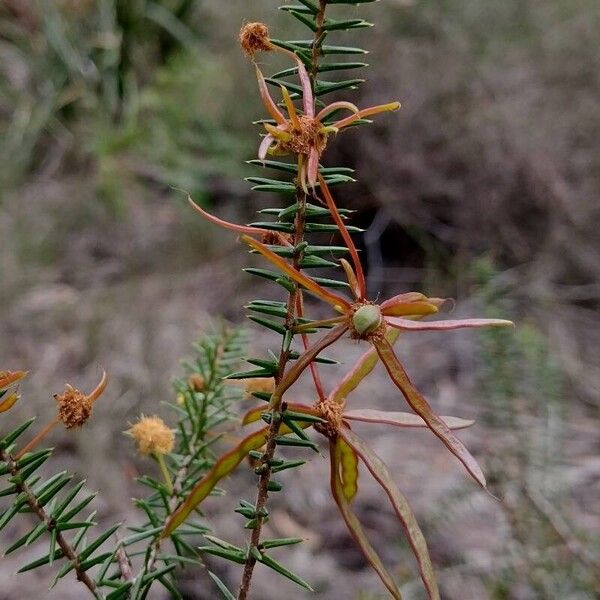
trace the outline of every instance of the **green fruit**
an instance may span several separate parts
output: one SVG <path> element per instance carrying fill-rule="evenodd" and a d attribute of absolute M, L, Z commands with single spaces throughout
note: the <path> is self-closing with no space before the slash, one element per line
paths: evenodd
<path fill-rule="evenodd" d="M 355 312 L 352 318 L 353 327 L 358 334 L 361 335 L 367 334 L 372 332 L 379 327 L 381 320 L 381 311 L 379 306 L 375 305 L 364 305 Z"/>

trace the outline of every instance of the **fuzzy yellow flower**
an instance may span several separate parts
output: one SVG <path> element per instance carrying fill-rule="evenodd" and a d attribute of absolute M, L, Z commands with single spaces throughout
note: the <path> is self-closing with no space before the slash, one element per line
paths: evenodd
<path fill-rule="evenodd" d="M 173 450 L 175 438 L 174 433 L 159 416 L 144 416 L 142 415 L 137 422 L 126 432 L 133 437 L 137 444 L 139 452 L 142 454 L 164 455 L 169 453 Z"/>

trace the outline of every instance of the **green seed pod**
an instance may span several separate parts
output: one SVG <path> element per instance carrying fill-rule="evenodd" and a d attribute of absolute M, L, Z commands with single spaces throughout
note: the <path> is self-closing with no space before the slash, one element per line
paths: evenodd
<path fill-rule="evenodd" d="M 379 306 L 375 305 L 364 305 L 355 312 L 352 318 L 353 327 L 358 334 L 361 335 L 367 334 L 373 332 L 381 324 L 381 311 Z"/>

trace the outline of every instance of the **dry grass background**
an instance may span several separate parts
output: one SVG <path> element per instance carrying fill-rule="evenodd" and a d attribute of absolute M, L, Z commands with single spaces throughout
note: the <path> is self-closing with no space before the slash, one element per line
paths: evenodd
<path fill-rule="evenodd" d="M 363 104 L 400 98 L 403 110 L 331 144 L 330 160 L 355 166 L 360 183 L 340 189 L 340 200 L 357 210 L 356 221 L 369 229 L 365 241 L 371 291 L 387 294 L 415 287 L 457 298 L 456 314 L 502 313 L 520 325 L 509 337 L 463 334 L 411 336 L 402 351 L 411 372 L 441 412 L 477 417 L 480 424 L 463 436 L 491 476 L 493 490 L 505 499 L 499 505 L 475 490 L 431 436 L 370 430 L 376 450 L 388 460 L 429 536 L 445 599 L 584 599 L 597 597 L 600 550 L 600 470 L 598 424 L 600 405 L 600 244 L 599 227 L 600 133 L 600 7 L 596 0 L 505 1 L 457 0 L 390 0 L 358 9 L 377 23 L 376 30 L 356 36 L 370 49 L 368 82 L 358 93 Z M 122 431 L 140 411 L 155 412 L 171 394 L 169 382 L 196 336 L 223 317 L 241 323 L 243 301 L 269 293 L 238 271 L 245 258 L 234 242 L 191 216 L 170 185 L 187 188 L 221 214 L 244 221 L 266 200 L 247 191 L 243 161 L 254 156 L 256 132 L 249 123 L 260 114 L 251 73 L 232 41 L 243 19 L 266 18 L 283 38 L 295 26 L 274 11 L 273 0 L 139 3 L 8 0 L 0 4 L 1 366 L 32 370 L 15 418 L 53 412 L 51 396 L 67 380 L 83 387 L 93 384 L 102 365 L 111 373 L 110 389 L 85 433 L 53 438 L 63 463 L 88 476 L 89 488 L 101 490 L 98 505 L 101 519 L 136 521 L 128 499 L 138 492 L 131 475 L 141 467 Z M 301 531 L 310 541 L 286 557 L 290 565 L 314 581 L 323 600 L 383 598 L 336 515 L 324 484 L 326 461 L 314 458 L 277 502 L 272 527 L 284 535 Z M 377 490 L 366 485 L 357 505 L 387 559 L 404 582 L 408 600 L 421 598 L 408 553 Z M 18 564 L 12 557 L 0 559 L 0 599 L 82 597 L 75 582 L 48 592 L 46 578 L 13 576 Z M 232 505 L 211 503 L 206 514 L 221 537 L 240 537 L 240 522 L 232 516 Z M 301 593 L 261 572 L 256 582 L 256 598 L 302 597 Z M 396 397 L 380 372 L 370 379 L 364 394 L 380 407 L 396 406 Z M 188 599 L 215 598 L 201 573 L 181 580 Z M 250 473 L 229 480 L 231 504 L 239 492 L 251 498 L 253 479 Z M 152 5 L 183 12 L 168 29 Z M 259 351 L 270 342 L 262 335 L 251 340 Z M 349 343 L 342 359 L 347 361 L 360 350 Z"/>

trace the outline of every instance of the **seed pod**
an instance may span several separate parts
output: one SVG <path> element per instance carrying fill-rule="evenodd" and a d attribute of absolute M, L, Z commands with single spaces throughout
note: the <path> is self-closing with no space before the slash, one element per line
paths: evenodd
<path fill-rule="evenodd" d="M 379 306 L 370 304 L 366 304 L 356 310 L 352 318 L 352 324 L 357 334 L 361 336 L 372 332 L 380 326 L 381 322 L 381 311 Z"/>

